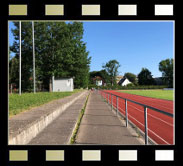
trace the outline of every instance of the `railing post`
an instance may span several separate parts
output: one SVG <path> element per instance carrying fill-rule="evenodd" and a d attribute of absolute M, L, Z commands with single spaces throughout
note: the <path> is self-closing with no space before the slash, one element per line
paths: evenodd
<path fill-rule="evenodd" d="M 147 119 L 147 107 L 144 106 L 144 115 L 145 129 L 145 144 L 148 145 L 148 127 L 147 124 L 148 126 Z"/>
<path fill-rule="evenodd" d="M 118 116 L 118 97 L 116 95 L 116 116 Z"/>
<path fill-rule="evenodd" d="M 112 95 L 110 93 L 110 101 L 112 97 L 111 98 Z M 111 100 L 109 103 L 111 104 Z"/>
<path fill-rule="evenodd" d="M 128 114 L 127 103 L 127 99 L 125 99 L 125 107 L 126 119 L 126 127 L 128 127 Z"/>
<path fill-rule="evenodd" d="M 113 97 L 111 93 L 111 110 L 113 110 Z"/>
<path fill-rule="evenodd" d="M 109 103 L 109 92 L 108 94 L 108 105 Z"/>

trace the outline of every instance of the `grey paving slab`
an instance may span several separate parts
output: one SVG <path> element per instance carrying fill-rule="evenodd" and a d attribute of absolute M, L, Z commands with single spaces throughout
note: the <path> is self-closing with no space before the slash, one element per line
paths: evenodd
<path fill-rule="evenodd" d="M 68 144 L 73 131 L 78 119 L 79 114 L 83 107 L 87 97 L 88 93 L 87 93 L 78 99 L 61 114 L 60 114 L 58 118 L 57 118 L 50 124 L 41 132 L 34 138 L 28 143 L 31 145 L 63 145 Z"/>
<path fill-rule="evenodd" d="M 138 145 L 142 144 L 142 142 L 138 140 L 137 134 L 135 133 L 130 132 L 114 113 L 111 110 L 107 103 L 103 101 L 100 95 L 93 91 L 90 95 L 86 109 L 82 120 L 80 126 L 76 139 L 76 144 L 98 144 L 102 145 L 106 144 L 113 145 Z"/>

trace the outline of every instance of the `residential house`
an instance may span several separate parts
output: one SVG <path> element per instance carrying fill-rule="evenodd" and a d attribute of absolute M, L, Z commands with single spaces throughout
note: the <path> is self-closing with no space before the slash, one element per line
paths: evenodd
<path fill-rule="evenodd" d="M 129 78 L 126 78 L 125 76 L 117 83 L 122 86 L 126 86 L 131 83 L 128 79 Z"/>
<path fill-rule="evenodd" d="M 92 79 L 95 85 L 96 84 L 97 86 L 101 86 L 105 85 L 105 83 L 102 77 L 98 76 L 96 76 L 93 78 Z"/>

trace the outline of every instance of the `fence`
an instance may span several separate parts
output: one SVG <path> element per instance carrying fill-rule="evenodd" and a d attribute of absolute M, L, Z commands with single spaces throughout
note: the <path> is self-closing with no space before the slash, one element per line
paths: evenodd
<path fill-rule="evenodd" d="M 116 112 L 117 116 L 119 114 L 118 101 L 119 98 L 125 101 L 125 115 L 126 123 L 126 127 L 128 127 L 128 102 L 131 102 L 141 106 L 144 108 L 144 125 L 145 141 L 146 146 L 148 143 L 148 124 L 147 113 L 147 109 L 150 109 L 160 113 L 166 115 L 170 117 L 173 117 L 173 114 L 164 111 L 147 105 L 131 100 L 117 95 L 113 94 L 112 93 L 100 90 L 99 89 L 99 93 L 105 98 L 109 105 L 110 103 L 111 105 L 111 109 L 112 111 L 115 104 L 116 106 Z M 116 103 L 113 102 L 113 97 L 116 97 Z M 111 103 L 110 101 L 111 98 Z"/>

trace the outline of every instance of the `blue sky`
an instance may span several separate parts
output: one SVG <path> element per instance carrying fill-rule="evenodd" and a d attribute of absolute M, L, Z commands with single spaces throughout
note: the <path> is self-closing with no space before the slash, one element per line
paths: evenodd
<path fill-rule="evenodd" d="M 92 58 L 90 67 L 90 71 L 97 71 L 102 69 L 102 65 L 110 60 L 115 59 L 119 62 L 121 66 L 119 69 L 119 75 L 124 75 L 124 73 L 129 72 L 136 74 L 140 72 L 143 67 L 149 69 L 154 77 L 158 77 L 161 76 L 161 72 L 159 72 L 158 67 L 160 61 L 165 59 L 174 57 L 174 26 L 173 22 L 125 22 L 121 21 L 101 22 L 91 22 L 87 21 L 89 22 L 84 22 L 84 35 L 83 39 L 87 44 L 87 49 L 90 53 L 89 54 Z M 10 31 L 9 37 L 10 39 L 10 45 L 12 45 L 14 39 Z M 11 22 L 9 28 L 13 28 L 13 24 Z"/>

